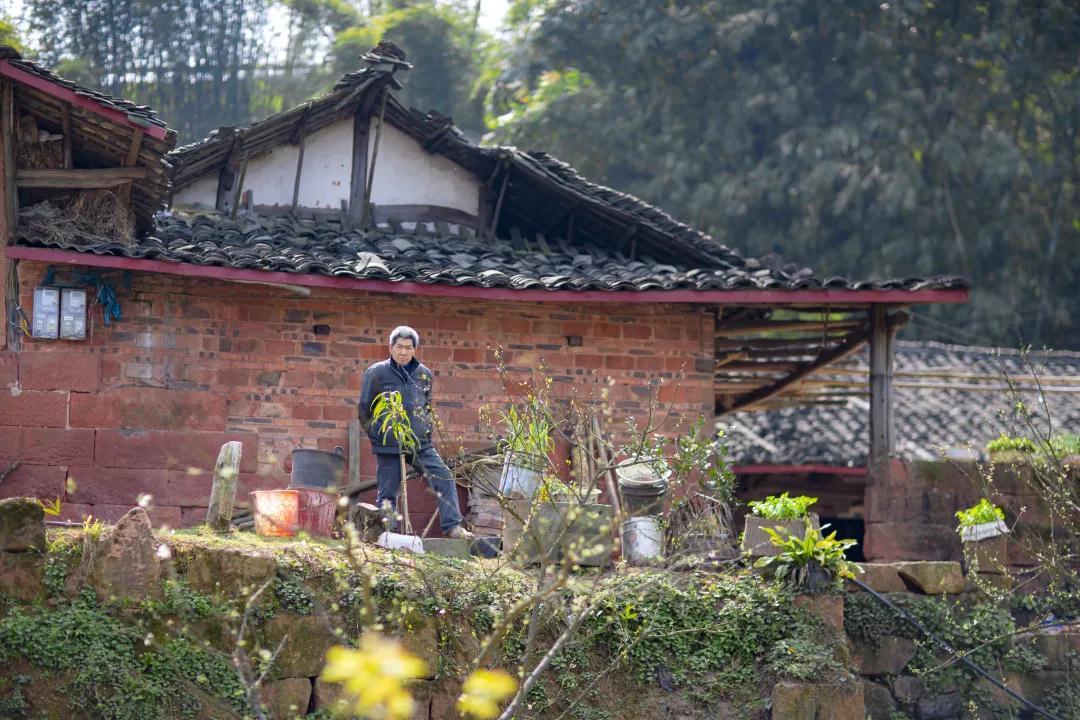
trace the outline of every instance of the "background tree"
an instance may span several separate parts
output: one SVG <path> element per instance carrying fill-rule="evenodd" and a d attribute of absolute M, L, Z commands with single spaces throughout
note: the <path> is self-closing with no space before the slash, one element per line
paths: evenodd
<path fill-rule="evenodd" d="M 515 34 L 505 69 L 489 94 L 489 120 L 497 140 L 545 148 L 572 161 L 584 174 L 662 205 L 676 215 L 747 254 L 780 252 L 823 273 L 875 278 L 952 273 L 968 276 L 976 287 L 969 307 L 932 309 L 913 325 L 914 334 L 960 342 L 1015 342 L 1018 334 L 1036 345 L 1076 346 L 1080 269 L 1080 163 L 1080 7 L 1064 1 L 1020 2 L 789 0 L 657 3 L 646 0 L 518 0 L 510 12 Z"/>

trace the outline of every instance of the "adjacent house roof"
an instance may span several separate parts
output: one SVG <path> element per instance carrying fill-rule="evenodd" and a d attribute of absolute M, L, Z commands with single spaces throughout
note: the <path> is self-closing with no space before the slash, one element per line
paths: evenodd
<path fill-rule="evenodd" d="M 149 228 L 153 214 L 162 208 L 169 188 L 168 167 L 162 159 L 176 144 L 176 136 L 150 108 L 86 88 L 59 76 L 33 62 L 23 59 L 16 50 L 8 46 L 0 46 L 0 75 L 13 81 L 16 107 L 21 115 L 32 115 L 38 127 L 62 135 L 65 123 L 70 124 L 70 140 L 74 165 L 81 168 L 110 168 L 124 166 L 146 169 L 146 177 L 132 184 L 132 204 L 140 228 Z"/>
<path fill-rule="evenodd" d="M 1080 352 L 1031 353 L 1029 366 L 1017 350 L 898 341 L 894 361 L 894 422 L 897 455 L 910 459 L 940 460 L 943 450 L 954 455 L 970 450 L 980 454 L 987 442 L 1003 432 L 1017 432 L 1006 376 L 1017 386 L 1028 404 L 1041 419 L 1049 412 L 1055 432 L 1080 432 Z M 835 404 L 790 407 L 759 412 L 734 413 L 722 419 L 731 428 L 729 438 L 733 459 L 738 466 L 865 466 L 868 453 L 869 406 L 864 394 L 869 365 L 865 353 L 818 376 L 823 391 L 858 393 Z M 1034 377 L 1043 388 L 1040 396 Z"/>

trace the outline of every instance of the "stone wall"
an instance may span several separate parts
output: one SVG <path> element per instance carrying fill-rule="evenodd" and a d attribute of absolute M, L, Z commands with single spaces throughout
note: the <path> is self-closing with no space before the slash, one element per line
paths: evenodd
<path fill-rule="evenodd" d="M 963 556 L 960 540 L 956 530 L 955 511 L 974 505 L 982 496 L 979 465 L 972 461 L 908 461 L 894 459 L 868 472 L 865 500 L 865 531 L 864 552 L 867 559 L 884 561 L 899 560 L 943 560 L 960 561 Z M 995 500 L 1005 510 L 1007 523 L 1012 526 L 1022 510 L 1023 525 L 1029 528 L 1039 528 L 1048 524 L 1040 500 L 1031 490 L 1031 467 L 1001 464 L 993 466 L 992 476 Z M 1016 566 L 1031 565 L 1031 559 L 1022 555 L 1016 543 L 1010 543 L 1010 564 Z"/>
<path fill-rule="evenodd" d="M 85 342 L 23 341 L 21 353 L 0 353 L 0 470 L 17 460 L 21 465 L 0 486 L 0 496 L 27 495 L 63 498 L 66 518 L 77 519 L 88 514 L 115 520 L 145 491 L 155 497 L 151 515 L 156 524 L 191 525 L 204 517 L 212 464 L 223 441 L 243 441 L 240 490 L 279 486 L 287 482 L 292 448 L 345 446 L 364 368 L 387 355 L 386 336 L 396 324 L 412 324 L 424 338 L 418 357 L 435 372 L 435 407 L 443 425 L 438 441 L 444 453 L 492 444 L 479 419 L 480 407 L 507 402 L 492 348 L 503 347 L 502 359 L 516 382 L 546 362 L 561 397 L 598 395 L 598 378 L 614 379 L 607 393 L 614 412 L 610 427 L 620 427 L 622 417 L 646 415 L 650 380 L 665 381 L 659 397 L 687 419 L 713 415 L 713 315 L 694 306 L 496 302 L 312 289 L 306 297 L 285 289 L 151 274 L 102 271 L 119 296 L 123 318 L 105 327 L 96 307 Z M 30 313 L 33 288 L 41 282 L 47 266 L 25 261 L 18 264 L 20 303 Z M 435 503 L 418 485 L 409 495 L 415 523 L 426 524 Z M 361 466 L 364 477 L 373 477 L 374 463 L 364 440 Z M 570 336 L 581 337 L 581 345 L 569 346 Z"/>

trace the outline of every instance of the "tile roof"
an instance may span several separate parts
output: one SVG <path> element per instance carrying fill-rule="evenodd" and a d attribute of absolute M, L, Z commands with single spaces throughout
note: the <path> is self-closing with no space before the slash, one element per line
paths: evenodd
<path fill-rule="evenodd" d="M 1024 388 L 1023 394 L 1031 407 L 1043 408 L 1032 385 L 1032 374 L 1017 351 L 930 343 L 898 342 L 894 362 L 894 404 L 897 454 L 908 459 L 940 459 L 942 449 L 974 448 L 977 452 L 1001 432 L 1017 430 L 1001 416 L 1010 406 L 1001 370 Z M 729 444 L 736 465 L 804 465 L 865 466 L 869 447 L 869 406 L 866 397 L 847 397 L 842 404 L 793 407 L 756 412 L 732 413 L 721 421 L 730 427 Z M 1045 405 L 1058 432 L 1080 433 L 1080 352 L 1033 353 L 1031 356 L 1044 389 Z M 868 368 L 866 353 L 853 359 L 852 367 L 865 372 Z"/>
<path fill-rule="evenodd" d="M 319 217 L 307 220 L 242 216 L 235 222 L 219 215 L 177 215 L 159 216 L 151 232 L 131 243 L 122 243 L 91 236 L 79 236 L 66 241 L 51 241 L 35 231 L 32 223 L 21 223 L 16 236 L 20 245 L 55 247 L 105 255 L 173 261 L 194 264 L 381 280 L 520 289 L 605 290 L 698 290 L 839 288 L 862 289 L 887 288 L 917 289 L 962 287 L 956 278 L 914 279 L 885 283 L 854 283 L 838 278 L 816 280 L 807 269 L 771 265 L 732 254 L 712 268 L 696 268 L 684 263 L 663 262 L 646 255 L 632 260 L 621 253 L 595 244 L 540 243 L 519 237 L 519 243 L 480 235 L 465 226 L 439 224 L 443 232 L 423 224 L 407 229 L 386 224 L 365 230 L 348 229 L 338 220 Z"/>
<path fill-rule="evenodd" d="M 31 61 L 22 59 L 18 51 L 9 46 L 0 45 L 0 60 L 7 60 L 12 66 L 41 78 L 49 82 L 72 91 L 78 95 L 96 102 L 102 106 L 125 114 L 132 122 L 144 126 L 155 125 L 168 130 L 166 123 L 157 117 L 156 113 L 150 107 L 137 104 L 131 101 L 106 94 L 86 87 L 57 75 L 51 71 Z"/>

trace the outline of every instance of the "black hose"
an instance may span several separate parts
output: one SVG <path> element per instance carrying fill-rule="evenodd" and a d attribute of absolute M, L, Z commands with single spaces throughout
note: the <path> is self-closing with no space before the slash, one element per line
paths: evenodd
<path fill-rule="evenodd" d="M 1010 689 L 965 655 L 958 652 L 948 643 L 935 635 L 917 619 L 882 595 L 857 579 L 850 579 L 854 584 L 870 594 L 880 602 L 893 611 L 947 652 L 955 657 L 977 674 L 981 676 L 1002 690 L 1009 696 L 1036 713 L 1050 720 L 1061 720 L 1040 706 L 1033 703 L 1014 691 Z"/>

